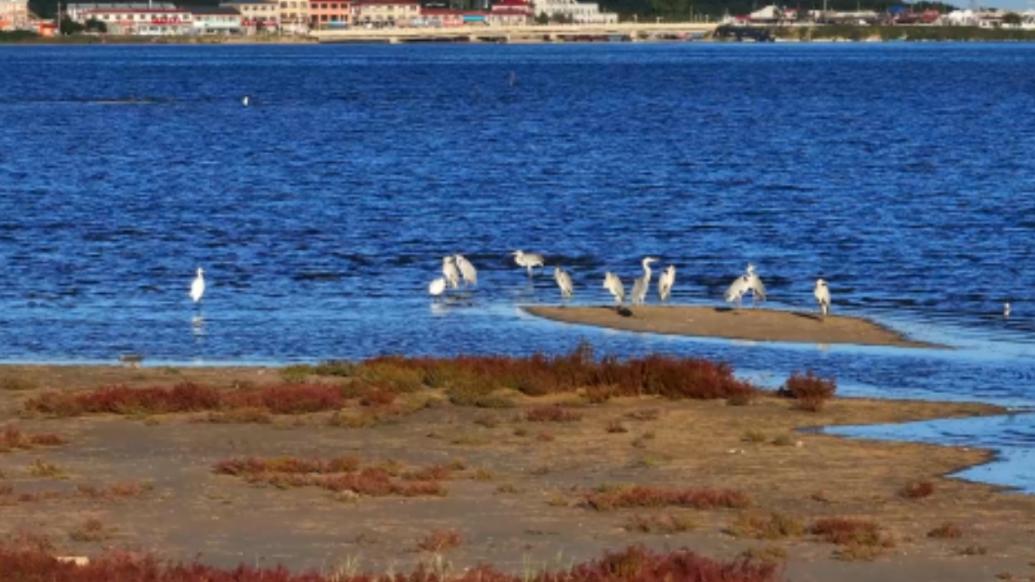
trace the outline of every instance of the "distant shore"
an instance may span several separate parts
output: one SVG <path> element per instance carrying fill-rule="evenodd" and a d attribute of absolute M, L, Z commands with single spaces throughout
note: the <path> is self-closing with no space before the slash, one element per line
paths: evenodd
<path fill-rule="evenodd" d="M 695 306 L 637 306 L 620 312 L 609 306 L 558 307 L 554 306 L 526 306 L 523 310 L 536 316 L 556 321 L 630 331 L 757 341 L 776 341 L 805 343 L 873 345 L 912 348 L 943 347 L 910 339 L 898 332 L 863 318 L 832 315 L 822 319 L 817 314 L 767 309 L 736 309 Z"/>
<path fill-rule="evenodd" d="M 534 35 L 508 39 L 501 37 L 504 33 L 492 28 L 422 29 L 395 29 L 400 33 L 397 39 L 390 39 L 392 29 L 373 30 L 367 39 L 358 29 L 355 38 L 322 38 L 319 32 L 313 35 L 209 36 L 153 36 L 77 35 L 58 37 L 44 37 L 27 33 L 0 33 L 0 44 L 53 45 L 118 45 L 122 44 L 171 45 L 287 45 L 333 43 L 377 43 L 406 44 L 426 42 L 466 43 L 497 42 L 504 44 L 544 44 L 584 42 L 738 42 L 730 38 L 715 38 L 710 35 L 681 38 L 670 34 L 646 38 L 626 38 L 621 34 L 599 34 L 596 30 L 583 32 L 576 26 L 567 31 L 538 38 Z M 1007 29 L 988 29 L 977 27 L 945 26 L 884 26 L 826 25 L 822 26 L 787 26 L 760 28 L 768 31 L 776 42 L 810 43 L 849 42 L 881 43 L 887 42 L 1035 42 L 1035 30 Z"/>

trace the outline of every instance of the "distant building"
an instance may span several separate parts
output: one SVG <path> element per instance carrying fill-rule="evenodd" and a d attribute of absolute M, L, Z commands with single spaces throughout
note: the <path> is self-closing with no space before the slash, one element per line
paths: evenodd
<path fill-rule="evenodd" d="M 434 8 L 422 7 L 420 11 L 420 25 L 435 28 L 447 28 L 460 27 L 464 25 L 463 11 L 443 8 Z"/>
<path fill-rule="evenodd" d="M 108 33 L 119 35 L 157 36 L 180 35 L 188 35 L 194 32 L 192 15 L 189 11 L 181 9 L 170 3 L 152 2 L 148 3 L 68 3 L 65 14 L 72 20 L 84 24 L 94 19 L 105 24 Z"/>
<path fill-rule="evenodd" d="M 342 28 L 347 26 L 350 20 L 351 6 L 349 0 L 309 0 L 310 29 Z"/>
<path fill-rule="evenodd" d="M 269 33 L 279 31 L 279 19 L 280 9 L 278 0 L 225 0 L 219 6 L 233 8 L 241 14 L 241 25 L 245 34 L 254 34 L 264 32 Z"/>
<path fill-rule="evenodd" d="M 309 0 L 279 0 L 279 5 L 278 18 L 282 31 L 297 34 L 304 34 L 308 33 L 309 27 Z"/>
<path fill-rule="evenodd" d="M 354 26 L 379 27 L 406 27 L 420 25 L 421 19 L 420 4 L 415 0 L 357 0 L 351 4 L 351 20 Z"/>
<path fill-rule="evenodd" d="M 32 28 L 29 17 L 28 0 L 0 0 L 0 31 L 26 30 Z"/>
<path fill-rule="evenodd" d="M 531 4 L 526 0 L 500 0 L 493 4 L 488 16 L 489 25 L 500 26 L 518 26 L 530 24 L 534 17 L 534 12 Z"/>
<path fill-rule="evenodd" d="M 201 35 L 241 35 L 244 31 L 241 14 L 236 8 L 228 7 L 208 6 L 200 7 L 189 8 L 192 19 L 194 33 Z"/>
<path fill-rule="evenodd" d="M 593 2 L 578 2 L 574 0 L 534 0 L 534 11 L 537 16 L 544 15 L 553 20 L 561 20 L 578 24 L 608 24 L 617 23 L 618 18 L 617 13 L 601 12 L 597 3 Z"/>

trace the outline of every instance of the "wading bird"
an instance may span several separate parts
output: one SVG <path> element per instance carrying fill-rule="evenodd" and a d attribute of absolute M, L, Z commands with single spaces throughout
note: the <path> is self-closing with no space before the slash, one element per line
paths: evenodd
<path fill-rule="evenodd" d="M 544 259 L 541 254 L 533 253 L 526 253 L 521 250 L 515 250 L 512 254 L 517 265 L 526 268 L 526 269 L 530 278 L 533 274 L 533 268 L 538 267 L 542 268 L 544 265 Z"/>
<path fill-rule="evenodd" d="M 458 268 L 463 280 L 466 285 L 477 285 L 477 270 L 469 260 L 461 254 L 457 254 L 455 257 L 455 263 Z"/>
<path fill-rule="evenodd" d="M 439 297 L 445 292 L 446 286 L 446 279 L 443 277 L 439 277 L 430 282 L 428 286 L 428 292 L 431 296 L 435 297 Z"/>
<path fill-rule="evenodd" d="M 725 295 L 726 302 L 731 303 L 736 302 L 738 307 L 741 305 L 743 295 L 748 292 L 752 292 L 752 302 L 753 306 L 758 302 L 764 302 L 766 298 L 766 291 L 763 283 L 755 271 L 754 265 L 749 263 L 744 274 L 737 278 L 729 287 Z"/>
<path fill-rule="evenodd" d="M 631 296 L 631 302 L 636 305 L 645 303 L 647 293 L 649 289 L 652 277 L 652 271 L 649 265 L 659 259 L 652 257 L 644 257 L 641 262 L 644 272 L 642 276 L 634 280 Z"/>
<path fill-rule="evenodd" d="M 1009 319 L 1011 315 L 1012 308 L 1010 302 L 1005 302 L 1003 308 L 1003 315 L 1004 319 Z"/>
<path fill-rule="evenodd" d="M 459 286 L 460 278 L 460 273 L 457 267 L 455 256 L 445 256 L 442 260 L 442 272 L 445 280 L 448 284 L 450 288 L 456 288 Z"/>
<path fill-rule="evenodd" d="M 829 313 L 831 301 L 831 297 L 827 282 L 821 278 L 816 281 L 814 292 L 814 296 L 819 306 L 822 317 L 826 317 Z"/>
<path fill-rule="evenodd" d="M 624 286 L 618 276 L 611 272 L 606 272 L 604 281 L 603 288 L 609 291 L 614 298 L 616 306 L 619 306 L 623 303 L 625 294 Z"/>
<path fill-rule="evenodd" d="M 658 291 L 661 302 L 666 302 L 670 297 L 672 288 L 673 288 L 675 279 L 676 269 L 674 265 L 669 265 L 659 278 L 658 285 Z"/>
<path fill-rule="evenodd" d="M 204 277 L 204 271 L 201 267 L 197 267 L 196 276 L 192 282 L 189 294 L 193 302 L 196 304 L 200 302 L 206 290 L 206 285 Z"/>
<path fill-rule="evenodd" d="M 247 108 L 250 104 L 250 97 L 245 95 L 242 99 L 242 105 Z"/>
<path fill-rule="evenodd" d="M 563 299 L 570 299 L 573 295 L 573 283 L 569 274 L 562 267 L 554 267 L 554 278 L 560 290 Z"/>

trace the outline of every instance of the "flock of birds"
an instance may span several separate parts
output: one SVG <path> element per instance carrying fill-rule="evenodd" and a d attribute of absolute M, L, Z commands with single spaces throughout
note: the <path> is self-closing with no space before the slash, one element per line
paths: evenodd
<path fill-rule="evenodd" d="M 430 281 L 427 292 L 434 297 L 440 297 L 450 290 L 477 284 L 477 270 L 467 258 L 460 254 L 442 257 L 442 276 Z M 749 263 L 745 271 L 730 284 L 724 296 L 726 302 L 740 306 L 745 295 L 751 294 L 753 306 L 766 300 L 766 289 L 754 266 Z M 660 259 L 653 257 L 644 257 L 641 262 L 643 273 L 634 280 L 628 299 L 632 305 L 641 305 L 646 302 L 653 275 L 651 265 Z M 516 265 L 525 269 L 529 277 L 533 277 L 535 268 L 545 268 L 544 255 L 517 250 L 512 253 Z M 612 295 L 617 309 L 626 302 L 625 285 L 615 273 L 608 271 L 605 275 L 602 287 Z M 659 277 L 657 287 L 660 302 L 668 301 L 675 283 L 676 269 L 675 265 L 668 265 Z M 572 276 L 559 265 L 553 268 L 554 279 L 564 300 L 572 298 L 574 294 L 574 286 Z M 831 295 L 825 279 L 817 279 L 813 293 L 822 316 L 826 317 L 830 313 Z"/>
<path fill-rule="evenodd" d="M 428 286 L 428 293 L 434 297 L 441 297 L 450 289 L 477 285 L 478 270 L 467 258 L 460 254 L 442 257 L 442 276 L 432 280 Z M 753 306 L 766 300 L 766 289 L 753 264 L 748 263 L 744 272 L 731 283 L 724 296 L 726 302 L 740 306 L 745 295 L 751 294 Z M 641 305 L 646 302 L 653 275 L 651 264 L 660 260 L 654 257 L 644 257 L 641 262 L 643 274 L 635 279 L 629 297 L 630 304 Z M 525 252 L 518 250 L 511 253 L 516 265 L 525 269 L 529 277 L 533 277 L 535 268 L 545 269 L 545 260 L 542 254 Z M 621 307 L 626 301 L 625 285 L 615 273 L 607 271 L 602 285 L 614 298 L 616 308 Z M 830 314 L 831 295 L 827 282 L 821 278 L 816 280 L 813 295 L 823 318 Z M 659 277 L 657 287 L 660 302 L 668 302 L 675 283 L 676 267 L 670 264 Z M 574 293 L 574 284 L 571 275 L 559 265 L 553 268 L 554 279 L 564 300 L 572 299 Z M 199 304 L 205 294 L 206 286 L 203 268 L 198 267 L 190 288 L 189 295 L 195 304 Z M 1012 310 L 1011 303 L 1003 304 L 1003 317 L 1009 320 Z"/>

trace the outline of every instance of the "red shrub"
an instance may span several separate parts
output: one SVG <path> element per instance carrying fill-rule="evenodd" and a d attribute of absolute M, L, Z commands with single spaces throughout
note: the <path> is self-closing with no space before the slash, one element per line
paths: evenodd
<path fill-rule="evenodd" d="M 927 537 L 943 539 L 957 539 L 963 536 L 963 531 L 961 527 L 951 522 L 947 522 L 931 530 L 927 533 Z"/>
<path fill-rule="evenodd" d="M 460 546 L 462 542 L 462 537 L 458 531 L 449 529 L 442 529 L 433 531 L 419 541 L 417 545 L 419 549 L 431 552 L 441 552 L 450 550 Z"/>
<path fill-rule="evenodd" d="M 277 414 L 298 414 L 316 412 L 327 410 L 336 410 L 342 407 L 344 401 L 338 388 L 334 386 L 318 384 L 298 384 L 269 387 L 262 391 L 262 402 L 270 412 Z"/>
<path fill-rule="evenodd" d="M 832 378 L 828 379 L 820 378 L 809 371 L 805 374 L 794 373 L 787 379 L 780 394 L 797 400 L 796 406 L 801 409 L 815 412 L 820 410 L 826 401 L 833 397 L 836 390 L 836 381 Z"/>
<path fill-rule="evenodd" d="M 750 498 L 744 493 L 736 490 L 722 489 L 669 489 L 647 486 L 632 486 L 601 490 L 588 493 L 585 497 L 586 503 L 589 507 L 601 511 L 633 507 L 655 507 L 676 506 L 700 509 L 725 508 L 744 508 L 750 506 Z"/>
<path fill-rule="evenodd" d="M 879 528 L 877 524 L 871 521 L 856 519 L 835 517 L 817 520 L 810 529 L 810 533 L 817 535 L 828 542 L 839 545 L 862 545 L 867 546 L 882 545 L 882 540 L 879 533 Z"/>
<path fill-rule="evenodd" d="M 933 494 L 935 490 L 934 484 L 928 481 L 921 481 L 908 484 L 901 489 L 899 493 L 902 497 L 909 499 L 918 499 L 925 498 Z"/>
<path fill-rule="evenodd" d="M 349 457 L 326 460 L 280 457 L 267 459 L 253 458 L 229 459 L 218 462 L 213 468 L 213 472 L 241 477 L 252 483 L 268 484 L 280 488 L 303 487 L 313 486 L 336 492 L 350 491 L 361 495 L 374 496 L 404 496 L 445 495 L 445 490 L 437 481 L 451 477 L 451 468 L 445 465 L 436 465 L 403 473 L 401 479 L 395 479 L 395 472 L 383 466 L 360 468 L 359 460 Z"/>
<path fill-rule="evenodd" d="M 581 415 L 575 412 L 556 405 L 546 406 L 535 407 L 528 410 L 525 415 L 526 420 L 533 422 L 573 422 L 581 419 Z"/>

